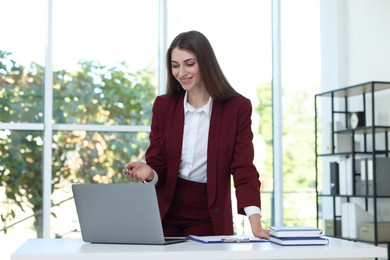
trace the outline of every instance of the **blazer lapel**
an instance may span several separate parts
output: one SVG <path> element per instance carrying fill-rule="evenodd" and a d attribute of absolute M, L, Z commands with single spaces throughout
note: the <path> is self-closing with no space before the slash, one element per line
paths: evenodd
<path fill-rule="evenodd" d="M 184 94 L 183 96 L 179 98 L 176 100 L 174 116 L 170 140 L 175 140 L 170 143 L 170 147 L 169 149 L 170 153 L 169 157 L 173 166 L 172 168 L 178 173 L 179 172 L 180 162 L 181 155 L 182 151 L 183 133 L 184 129 L 184 104 L 183 106 Z"/>
<path fill-rule="evenodd" d="M 211 113 L 209 133 L 208 141 L 207 162 L 207 179 L 208 184 L 207 186 L 208 198 L 209 208 L 213 205 L 216 197 L 217 171 L 218 154 L 218 150 L 220 139 L 219 140 L 223 108 L 223 103 L 219 102 L 213 101 L 212 113 Z"/>

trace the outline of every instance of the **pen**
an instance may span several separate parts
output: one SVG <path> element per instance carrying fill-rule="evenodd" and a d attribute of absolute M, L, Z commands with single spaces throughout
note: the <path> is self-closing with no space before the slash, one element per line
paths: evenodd
<path fill-rule="evenodd" d="M 226 243 L 237 243 L 246 242 L 250 242 L 250 239 L 248 238 L 238 239 L 240 238 L 228 238 L 226 239 L 221 239 L 221 242 Z"/>

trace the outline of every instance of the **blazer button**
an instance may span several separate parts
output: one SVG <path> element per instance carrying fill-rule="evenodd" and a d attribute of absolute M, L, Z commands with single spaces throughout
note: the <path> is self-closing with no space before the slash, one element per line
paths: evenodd
<path fill-rule="evenodd" d="M 219 207 L 215 207 L 214 210 L 215 213 L 219 213 L 220 212 L 220 208 Z"/>

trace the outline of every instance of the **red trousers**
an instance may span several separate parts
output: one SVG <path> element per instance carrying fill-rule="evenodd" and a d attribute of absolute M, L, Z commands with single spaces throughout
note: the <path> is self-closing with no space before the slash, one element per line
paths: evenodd
<path fill-rule="evenodd" d="M 178 178 L 174 198 L 171 204 L 171 206 L 167 214 L 162 221 L 164 233 L 165 237 L 194 235 L 203 236 L 209 236 L 214 235 L 213 227 L 209 213 L 207 199 L 207 184 L 194 182 Z"/>

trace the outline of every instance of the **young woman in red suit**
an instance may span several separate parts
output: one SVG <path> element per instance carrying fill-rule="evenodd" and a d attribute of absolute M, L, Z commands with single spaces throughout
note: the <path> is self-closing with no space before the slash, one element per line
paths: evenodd
<path fill-rule="evenodd" d="M 209 235 L 233 235 L 233 224 L 231 194 L 231 178 L 234 182 L 237 200 L 238 213 L 248 215 L 254 237 L 269 238 L 269 231 L 262 228 L 261 221 L 261 208 L 259 175 L 253 163 L 254 151 L 252 140 L 251 119 L 252 108 L 250 100 L 237 93 L 224 76 L 208 39 L 198 31 L 190 31 L 179 34 L 172 42 L 167 52 L 167 67 L 168 71 L 167 94 L 158 96 L 154 102 L 150 138 L 150 145 L 146 152 L 146 162 L 131 162 L 126 165 L 123 173 L 136 181 L 153 183 L 156 188 L 165 237 L 166 236 Z"/>

